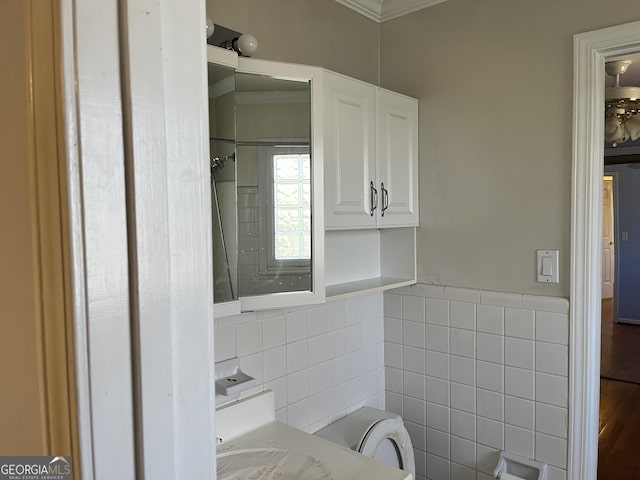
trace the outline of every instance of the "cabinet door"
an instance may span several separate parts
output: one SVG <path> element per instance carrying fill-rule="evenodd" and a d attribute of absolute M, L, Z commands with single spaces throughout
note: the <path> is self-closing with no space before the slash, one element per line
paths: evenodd
<path fill-rule="evenodd" d="M 325 79 L 325 148 L 324 152 L 325 198 L 325 228 L 333 229 L 375 228 L 377 211 L 372 212 L 376 199 L 372 189 L 377 189 L 375 163 L 375 86 L 327 72 Z"/>
<path fill-rule="evenodd" d="M 377 93 L 377 144 L 378 166 L 378 188 L 380 197 L 378 219 L 379 228 L 407 226 L 417 226 L 419 221 L 418 176 L 418 101 L 414 99 L 378 88 Z"/>

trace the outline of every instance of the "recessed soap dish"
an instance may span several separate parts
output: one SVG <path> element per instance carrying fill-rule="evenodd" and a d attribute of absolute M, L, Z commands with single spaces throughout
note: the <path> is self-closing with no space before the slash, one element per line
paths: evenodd
<path fill-rule="evenodd" d="M 235 395 L 233 394 L 239 393 L 250 387 L 255 383 L 255 379 L 238 369 L 233 375 L 216 380 L 216 393 L 226 396 Z"/>
<path fill-rule="evenodd" d="M 227 397 L 233 397 L 250 388 L 255 385 L 256 381 L 255 379 L 241 370 L 239 366 L 239 358 L 235 357 L 215 364 L 215 375 L 216 397 L 220 396 Z M 227 401 L 231 398 L 226 398 L 222 401 Z"/>

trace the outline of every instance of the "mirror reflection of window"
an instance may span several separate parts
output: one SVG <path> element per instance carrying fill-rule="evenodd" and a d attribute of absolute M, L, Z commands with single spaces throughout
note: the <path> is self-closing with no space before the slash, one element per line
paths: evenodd
<path fill-rule="evenodd" d="M 312 222 L 311 211 L 313 196 L 311 185 L 311 162 L 310 83 L 236 72 L 236 129 L 238 220 L 239 249 L 238 254 L 238 296 L 243 297 L 273 293 L 311 291 Z"/>
<path fill-rule="evenodd" d="M 258 149 L 259 166 L 258 179 L 259 201 L 258 215 L 259 219 L 259 274 L 266 278 L 279 278 L 278 282 L 285 288 L 296 290 L 310 282 L 311 264 L 311 179 L 309 147 L 304 139 L 290 142 L 296 145 L 274 144 L 264 145 Z"/>
<path fill-rule="evenodd" d="M 273 154 L 272 159 L 273 169 L 274 213 L 273 231 L 274 241 L 274 256 L 276 260 L 291 260 L 310 259 L 311 253 L 310 234 L 311 222 L 310 163 L 310 157 L 308 153 L 289 153 L 287 154 Z"/>

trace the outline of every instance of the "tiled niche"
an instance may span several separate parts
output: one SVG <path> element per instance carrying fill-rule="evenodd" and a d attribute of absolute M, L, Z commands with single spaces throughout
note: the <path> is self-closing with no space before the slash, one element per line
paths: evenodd
<path fill-rule="evenodd" d="M 568 404 L 568 301 L 562 298 L 533 296 L 418 284 L 384 294 L 384 316 L 386 408 L 403 416 L 414 445 L 418 479 L 445 480 L 491 480 L 501 449 L 549 464 L 549 480 L 566 479 Z"/>

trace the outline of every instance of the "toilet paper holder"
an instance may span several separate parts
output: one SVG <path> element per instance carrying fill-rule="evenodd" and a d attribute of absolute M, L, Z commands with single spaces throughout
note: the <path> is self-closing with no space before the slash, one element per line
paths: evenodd
<path fill-rule="evenodd" d="M 494 471 L 494 477 L 503 480 L 547 480 L 547 464 L 540 463 L 508 452 L 501 452 L 498 463 Z"/>

